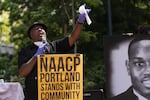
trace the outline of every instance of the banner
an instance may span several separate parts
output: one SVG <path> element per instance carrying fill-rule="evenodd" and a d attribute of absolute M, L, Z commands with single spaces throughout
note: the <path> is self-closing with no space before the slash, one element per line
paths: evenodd
<path fill-rule="evenodd" d="M 82 100 L 83 98 L 83 55 L 81 54 L 49 54 L 47 55 L 42 55 L 38 56 L 38 95 L 38 100 Z"/>

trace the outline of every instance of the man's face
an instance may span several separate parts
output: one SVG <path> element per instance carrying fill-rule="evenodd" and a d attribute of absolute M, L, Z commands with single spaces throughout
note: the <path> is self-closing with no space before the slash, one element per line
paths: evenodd
<path fill-rule="evenodd" d="M 42 37 L 45 36 L 46 38 L 46 33 L 42 26 L 38 25 L 37 25 L 33 27 L 30 32 L 30 35 L 33 41 L 34 42 L 38 41 L 42 41 Z"/>
<path fill-rule="evenodd" d="M 127 68 L 128 72 L 131 77 L 131 80 L 134 88 L 137 92 L 145 97 L 150 97 L 150 40 L 144 40 L 140 41 L 136 43 L 135 43 L 131 46 L 130 53 L 129 57 L 130 59 L 127 64 Z"/>

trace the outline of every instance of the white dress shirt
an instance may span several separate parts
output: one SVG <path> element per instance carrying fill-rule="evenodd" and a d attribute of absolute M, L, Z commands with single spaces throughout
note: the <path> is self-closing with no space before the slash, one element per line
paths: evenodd
<path fill-rule="evenodd" d="M 144 97 L 137 92 L 135 91 L 137 90 L 133 89 L 133 93 L 138 97 L 138 100 L 148 100 L 148 99 Z"/>

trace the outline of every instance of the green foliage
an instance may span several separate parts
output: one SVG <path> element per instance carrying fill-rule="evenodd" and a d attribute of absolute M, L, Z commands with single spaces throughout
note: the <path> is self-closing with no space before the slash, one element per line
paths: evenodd
<path fill-rule="evenodd" d="M 87 4 L 87 8 L 91 8 L 92 10 L 90 14 L 93 23 L 89 26 L 85 23 L 83 31 L 79 40 L 77 44 L 78 52 L 84 54 L 84 89 L 89 89 L 104 88 L 105 84 L 105 71 L 103 49 L 103 36 L 108 34 L 108 27 L 107 8 L 108 10 L 107 4 L 107 0 L 93 0 L 91 3 L 91 0 L 82 0 L 84 1 L 78 0 L 74 1 L 74 8 L 71 0 L 61 0 L 63 1 L 57 0 L 24 0 L 26 1 L 20 0 L 3 0 L 5 1 L 0 3 L 0 11 L 9 11 L 10 16 L 9 17 L 9 22 L 8 26 L 12 29 L 11 30 L 12 37 L 10 41 L 14 43 L 17 49 L 17 51 L 21 48 L 28 44 L 30 40 L 27 36 L 27 30 L 30 25 L 35 21 L 41 21 L 47 25 L 48 29 L 48 40 L 54 40 L 60 38 L 66 35 L 70 34 L 73 28 L 73 24 L 71 22 L 76 22 L 78 15 L 78 8 L 81 4 L 85 3 Z M 142 24 L 150 24 L 150 1 L 146 0 L 111 0 L 112 22 L 112 31 L 113 35 L 120 35 L 126 32 L 136 32 L 137 27 Z M 0 68 L 3 68 L 7 70 L 6 73 L 11 74 L 9 75 L 15 76 L 15 80 L 18 78 L 19 81 L 24 81 L 18 77 L 16 78 L 18 72 L 17 61 L 17 52 L 14 57 L 11 61 L 5 57 L 0 57 Z M 74 18 L 72 13 L 74 12 Z M 72 12 L 73 7 L 74 11 Z"/>

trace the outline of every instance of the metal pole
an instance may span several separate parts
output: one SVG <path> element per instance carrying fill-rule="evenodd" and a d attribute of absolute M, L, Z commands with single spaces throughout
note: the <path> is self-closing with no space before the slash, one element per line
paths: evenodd
<path fill-rule="evenodd" d="M 112 20 L 111 7 L 111 0 L 107 0 L 108 13 L 108 25 L 109 31 L 109 35 L 112 35 Z"/>
<path fill-rule="evenodd" d="M 72 16 L 73 26 L 73 30 L 75 26 L 75 19 L 74 6 L 74 0 L 72 0 Z"/>
<path fill-rule="evenodd" d="M 73 22 L 72 26 L 73 24 L 73 30 L 75 26 L 75 20 L 74 7 L 74 0 L 72 0 L 72 18 Z M 77 53 L 77 44 L 75 43 L 74 49 L 74 53 Z"/>

